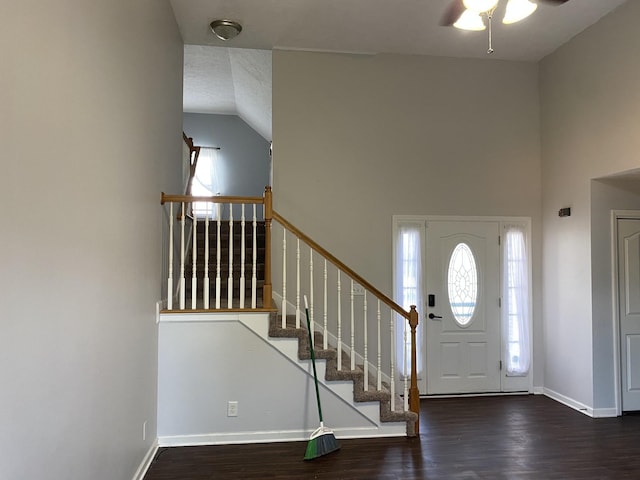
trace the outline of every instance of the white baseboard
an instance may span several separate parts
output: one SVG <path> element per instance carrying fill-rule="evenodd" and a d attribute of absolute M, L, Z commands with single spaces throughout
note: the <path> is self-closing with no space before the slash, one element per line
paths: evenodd
<path fill-rule="evenodd" d="M 604 418 L 617 417 L 618 415 L 617 409 L 614 407 L 612 408 L 599 408 L 593 409 L 593 417 L 596 418 Z"/>
<path fill-rule="evenodd" d="M 134 475 L 132 480 L 142 480 L 146 474 L 155 456 L 159 447 L 157 439 L 150 447 Z"/>
<path fill-rule="evenodd" d="M 286 442 L 299 441 L 308 441 L 312 431 L 302 430 L 288 430 L 286 431 L 265 431 L 243 432 L 216 433 L 192 435 L 163 436 L 158 438 L 158 446 L 163 447 L 241 444 Z M 398 429 L 395 433 L 383 427 L 338 428 L 332 429 L 337 439 L 387 437 L 398 436 L 406 436 L 406 431 Z"/>
<path fill-rule="evenodd" d="M 576 400 L 554 391 L 545 387 L 543 393 L 550 398 L 559 402 L 579 412 L 591 417 L 594 417 L 594 413 L 593 408 L 582 403 Z"/>
<path fill-rule="evenodd" d="M 532 393 L 535 395 L 544 395 L 544 387 L 538 386 L 534 386 L 533 389 Z"/>
<path fill-rule="evenodd" d="M 593 408 L 564 395 L 547 388 L 544 388 L 542 393 L 550 398 L 593 418 L 609 418 L 618 416 L 617 410 L 615 407 L 607 408 Z"/>

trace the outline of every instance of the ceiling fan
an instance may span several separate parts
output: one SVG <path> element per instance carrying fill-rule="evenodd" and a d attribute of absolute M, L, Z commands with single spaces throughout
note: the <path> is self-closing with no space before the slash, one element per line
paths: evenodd
<path fill-rule="evenodd" d="M 510 24 L 518 22 L 526 18 L 530 15 L 537 9 L 538 5 L 530 0 L 451 0 L 442 18 L 441 23 L 442 26 L 453 26 L 460 29 L 476 31 L 485 30 L 488 26 L 488 48 L 487 53 L 493 53 L 492 42 L 492 22 L 493 16 L 498 6 L 499 2 L 506 3 L 505 14 L 503 20 L 503 24 Z M 569 0 L 539 0 L 552 5 L 561 5 Z M 486 26 L 484 19 L 486 17 Z"/>

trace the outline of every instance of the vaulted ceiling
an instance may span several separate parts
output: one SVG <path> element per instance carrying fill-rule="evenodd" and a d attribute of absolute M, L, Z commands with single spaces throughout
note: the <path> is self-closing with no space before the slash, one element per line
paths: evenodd
<path fill-rule="evenodd" d="M 170 0 L 185 44 L 185 111 L 207 113 L 237 114 L 266 139 L 271 140 L 271 49 L 282 49 L 355 53 L 372 55 L 382 53 L 429 55 L 523 61 L 538 61 L 627 0 L 572 0 L 560 6 L 551 6 L 541 2 L 537 11 L 523 22 L 504 26 L 499 20 L 506 0 L 500 0 L 493 31 L 493 55 L 486 54 L 487 32 L 469 32 L 438 25 L 451 0 Z M 238 37 L 228 42 L 221 41 L 209 30 L 209 22 L 222 17 L 242 23 L 243 29 Z"/>

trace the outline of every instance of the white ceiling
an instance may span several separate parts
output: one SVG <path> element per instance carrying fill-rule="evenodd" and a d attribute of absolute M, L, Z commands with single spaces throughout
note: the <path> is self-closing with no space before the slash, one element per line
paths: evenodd
<path fill-rule="evenodd" d="M 188 112 L 203 113 L 232 114 L 240 117 L 265 139 L 271 141 L 271 93 L 272 87 L 271 50 L 244 49 L 195 45 L 185 45 L 184 58 L 183 111 Z"/>
<path fill-rule="evenodd" d="M 486 54 L 487 32 L 467 32 L 438 24 L 450 0 L 170 0 L 185 45 L 185 111 L 212 113 L 237 114 L 267 139 L 271 140 L 271 49 L 284 49 L 372 54 L 383 53 L 429 55 L 527 61 L 538 61 L 627 0 L 572 0 L 560 6 L 549 6 L 541 1 L 537 11 L 525 21 L 511 25 L 503 25 L 499 20 L 505 0 L 501 0 L 494 24 L 493 55 Z M 244 30 L 238 37 L 228 42 L 221 41 L 210 32 L 209 22 L 222 18 L 234 20 L 242 24 Z"/>

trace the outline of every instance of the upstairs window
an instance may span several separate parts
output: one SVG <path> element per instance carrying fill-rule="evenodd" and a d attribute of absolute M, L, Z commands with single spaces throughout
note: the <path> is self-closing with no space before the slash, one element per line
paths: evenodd
<path fill-rule="evenodd" d="M 218 167 L 218 149 L 212 148 L 202 147 L 198 159 L 195 175 L 192 182 L 191 189 L 191 195 L 198 196 L 215 196 L 220 194 L 219 176 L 217 171 Z M 217 211 L 218 204 L 206 202 L 194 202 L 193 207 L 193 214 L 199 217 L 207 217 L 213 219 L 217 219 Z"/>

